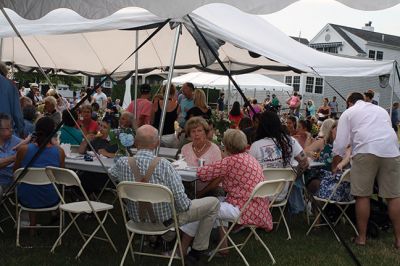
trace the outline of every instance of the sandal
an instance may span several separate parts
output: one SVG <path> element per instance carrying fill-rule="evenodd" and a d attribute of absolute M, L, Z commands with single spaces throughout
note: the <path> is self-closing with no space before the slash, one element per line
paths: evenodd
<path fill-rule="evenodd" d="M 356 237 L 352 237 L 350 240 L 350 242 L 357 246 L 366 246 L 366 243 L 361 243 L 357 242 L 357 238 Z"/>

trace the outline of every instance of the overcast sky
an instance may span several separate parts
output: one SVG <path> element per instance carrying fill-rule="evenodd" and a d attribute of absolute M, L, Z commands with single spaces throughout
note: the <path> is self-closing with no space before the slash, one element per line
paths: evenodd
<path fill-rule="evenodd" d="M 400 36 L 400 5 L 388 9 L 377 11 L 364 11 L 353 9 L 333 0 L 301 0 L 293 4 L 278 12 L 268 15 L 263 16 L 266 20 L 290 36 L 294 36 L 298 37 L 301 31 L 301 37 L 311 40 L 327 23 L 332 23 L 356 28 L 360 28 L 369 21 L 372 21 L 372 25 L 377 32 Z"/>

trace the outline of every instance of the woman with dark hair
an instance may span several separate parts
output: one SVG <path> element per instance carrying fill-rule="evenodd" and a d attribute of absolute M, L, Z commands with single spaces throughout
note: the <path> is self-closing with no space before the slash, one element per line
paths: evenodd
<path fill-rule="evenodd" d="M 32 185 L 23 183 L 18 185 L 17 190 L 18 200 L 21 205 L 30 208 L 44 208 L 56 205 L 59 201 L 59 198 L 52 184 L 44 185 Z M 35 142 L 24 145 L 19 148 L 16 155 L 16 160 L 14 166 L 14 171 L 22 167 L 26 167 L 38 150 L 41 145 L 43 145 L 46 139 L 53 131 L 55 127 L 54 120 L 49 117 L 43 117 L 37 121 L 35 130 L 36 134 Z M 44 149 L 30 166 L 33 168 L 43 168 L 49 166 L 60 167 L 64 167 L 65 159 L 65 152 L 58 146 L 54 145 L 50 142 L 46 144 Z M 31 226 L 36 225 L 36 217 L 34 213 L 30 213 L 30 222 Z"/>
<path fill-rule="evenodd" d="M 297 125 L 297 118 L 295 116 L 291 115 L 289 115 L 286 120 L 286 125 L 289 135 L 292 136 L 296 135 Z"/>
<path fill-rule="evenodd" d="M 34 132 L 35 127 L 34 122 L 36 118 L 36 108 L 32 105 L 26 105 L 22 110 L 23 113 L 24 123 L 23 137 L 25 138 L 29 135 Z"/>
<path fill-rule="evenodd" d="M 61 134 L 60 135 L 60 143 L 64 143 L 74 145 L 80 145 L 82 141 L 83 137 L 82 133 L 77 127 L 78 125 L 74 122 L 77 121 L 78 117 L 77 113 L 73 110 L 64 110 L 62 114 L 62 120 L 64 123 L 60 130 Z"/>
<path fill-rule="evenodd" d="M 237 129 L 241 120 L 244 116 L 242 112 L 241 111 L 240 103 L 237 101 L 235 101 L 232 106 L 231 110 L 230 110 L 228 118 L 234 124 L 230 127 Z"/>
<path fill-rule="evenodd" d="M 313 141 L 313 139 L 311 135 L 311 131 L 312 127 L 311 122 L 307 120 L 300 120 L 298 123 L 296 134 L 292 136 L 299 142 L 299 143 L 303 148 L 307 148 L 306 147 L 311 145 Z"/>

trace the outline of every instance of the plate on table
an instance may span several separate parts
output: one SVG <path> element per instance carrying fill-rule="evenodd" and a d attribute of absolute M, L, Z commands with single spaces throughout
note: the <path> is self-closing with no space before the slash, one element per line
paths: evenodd
<path fill-rule="evenodd" d="M 72 154 L 74 153 L 67 155 L 66 158 L 69 159 L 78 160 L 83 159 L 84 156 L 80 154 Z"/>

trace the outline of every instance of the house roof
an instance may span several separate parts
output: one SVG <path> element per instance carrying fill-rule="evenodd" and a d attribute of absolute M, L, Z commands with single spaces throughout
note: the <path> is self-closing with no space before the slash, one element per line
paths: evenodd
<path fill-rule="evenodd" d="M 308 46 L 309 45 L 309 41 L 305 38 L 290 36 L 289 37 L 299 42 Z"/>
<path fill-rule="evenodd" d="M 345 26 L 333 24 L 329 24 L 355 49 L 360 53 L 360 49 L 363 53 L 365 53 L 358 45 L 354 43 L 351 39 L 344 31 L 344 30 L 349 32 L 368 42 L 372 42 L 387 45 L 398 47 L 400 48 L 400 36 L 396 36 L 388 34 L 370 31 L 361 29 L 353 28 Z"/>

